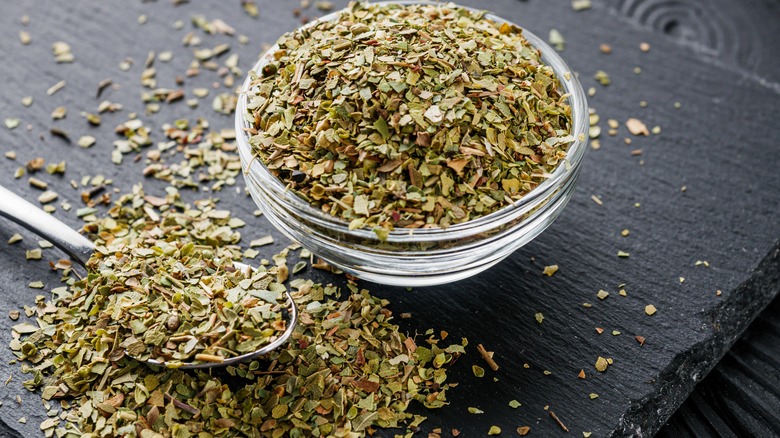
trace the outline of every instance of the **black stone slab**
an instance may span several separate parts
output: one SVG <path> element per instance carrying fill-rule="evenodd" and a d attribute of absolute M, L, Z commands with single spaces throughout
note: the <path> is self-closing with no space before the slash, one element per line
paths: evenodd
<path fill-rule="evenodd" d="M 662 438 L 725 436 L 768 437 L 780 435 L 780 298 L 779 296 L 761 313 L 713 370 L 707 376 L 659 432 L 658 436 Z"/>
<path fill-rule="evenodd" d="M 587 87 L 597 87 L 597 94 L 589 100 L 602 118 L 601 149 L 587 154 L 577 193 L 561 217 L 547 232 L 497 266 L 475 278 L 445 286 L 408 290 L 366 284 L 374 293 L 390 299 L 395 313 L 412 312 L 413 318 L 402 322 L 407 331 L 446 330 L 451 339 L 469 338 L 470 348 L 449 373 L 460 385 L 449 393 L 451 405 L 438 411 L 417 410 L 429 417 L 423 428 L 460 429 L 466 436 L 485 435 L 490 425 L 499 425 L 509 436 L 517 426 L 529 425 L 533 436 L 564 435 L 545 409 L 554 411 L 574 435 L 589 430 L 594 436 L 653 435 L 761 310 L 778 293 L 780 186 L 778 47 L 771 35 L 778 35 L 778 1 L 595 1 L 592 10 L 575 13 L 566 1 L 462 1 L 466 5 L 486 7 L 544 36 L 554 26 L 568 39 L 564 57 Z M 17 151 L 17 161 L 0 158 L 0 183 L 34 200 L 39 193 L 23 179 L 13 180 L 14 169 L 38 155 L 50 162 L 68 160 L 66 176 L 39 175 L 76 208 L 81 205 L 78 192 L 67 184 L 86 175 L 104 174 L 125 192 L 142 179 L 143 161 L 115 166 L 110 162 L 114 126 L 137 111 L 158 142 L 164 139 L 159 126 L 180 117 L 207 117 L 213 129 L 232 128 L 232 118 L 215 114 L 209 106 L 215 91 L 194 111 L 181 102 L 164 106 L 155 117 L 144 116 L 139 78 L 148 51 L 173 51 L 171 63 L 156 62 L 158 86 L 175 88 L 174 77 L 183 74 L 193 56 L 180 44 L 185 32 L 196 32 L 208 48 L 225 41 L 241 56 L 240 67 L 249 68 L 262 46 L 298 24 L 292 13 L 298 2 L 258 1 L 262 15 L 256 21 L 243 14 L 239 1 L 203 1 L 177 6 L 169 2 L 24 1 L 4 3 L 0 21 L 1 78 L 0 118 L 19 117 L 23 123 L 13 131 L 0 126 L 0 149 Z M 35 236 L 5 222 L 0 229 L 0 242 L 21 231 L 25 241 L 12 247 L 0 243 L 0 308 L 3 312 L 33 303 L 35 296 L 59 284 L 45 262 L 24 262 L 24 250 L 35 247 Z M 0 436 L 36 436 L 45 414 L 38 396 L 24 391 L 18 365 L 3 365 L 0 380 L 13 376 L 0 393 Z M 251 239 L 274 232 L 264 219 L 253 217 L 249 199 L 230 187 L 214 195 L 249 224 L 242 234 Z M 662 134 L 624 144 L 625 128 L 615 137 L 607 136 L 606 118 L 624 121 L 631 116 L 662 127 Z M 124 104 L 123 112 L 103 115 L 103 127 L 91 129 L 78 113 L 97 110 L 96 83 L 110 77 L 120 88 L 106 91 L 102 98 Z M 188 23 L 193 14 L 222 19 L 252 39 L 246 47 L 227 36 L 206 36 Z M 480 342 L 493 352 L 502 369 L 479 380 L 471 374 L 471 364 L 485 365 L 474 348 Z M 70 132 L 74 140 L 87 133 L 99 139 L 95 147 L 84 150 L 47 134 L 52 125 Z M 52 41 L 70 42 L 77 62 L 57 66 L 50 52 Z M 17 36 L 21 15 L 29 15 L 32 44 L 22 47 Z M 206 70 L 197 78 L 187 79 L 186 89 L 209 86 L 219 78 Z M 598 356 L 613 358 L 615 364 L 601 375 L 592 367 Z M 614 83 L 605 89 L 591 78 L 598 69 L 609 73 Z M 0 342 L 8 344 L 12 322 L 1 316 Z M 68 118 L 53 123 L 49 113 L 58 106 L 68 107 Z M 81 226 L 74 213 L 58 210 L 55 215 L 75 227 Z M 52 97 L 45 90 L 63 78 L 68 85 Z M 148 194 L 160 193 L 165 185 L 144 179 Z M 543 266 L 557 263 L 561 270 L 551 278 L 542 275 Z M 135 60 L 132 70 L 122 73 L 117 65 L 128 56 Z M 261 254 L 267 257 L 287 243 L 277 235 L 277 243 Z M 39 279 L 47 283 L 44 291 L 29 289 L 26 284 Z M 29 94 L 36 99 L 31 108 L 24 108 L 19 100 Z M 601 55 L 598 44 L 610 43 L 614 53 Z M 650 318 L 643 311 L 648 303 L 656 306 L 658 313 Z M 14 358 L 7 349 L 0 349 L 2 364 Z M 61 253 L 45 249 L 45 260 L 56 260 Z M 652 44 L 649 54 L 638 51 L 640 41 Z M 605 301 L 595 298 L 599 288 L 611 292 Z M 482 408 L 484 415 L 468 414 L 469 406 Z M 175 20 L 185 21 L 185 30 L 173 30 Z M 145 26 L 136 22 L 140 13 L 149 16 Z M 514 398 L 523 404 L 516 410 L 507 405 Z M 546 319 L 539 325 L 533 316 L 541 311 Z M 634 340 L 635 334 L 647 338 L 643 347 Z M 696 260 L 707 260 L 711 267 L 694 266 Z M 630 258 L 617 258 L 618 250 L 631 253 Z M 186 193 L 190 200 L 209 193 Z M 617 295 L 622 283 L 628 297 Z M 582 368 L 588 378 L 576 378 Z"/>

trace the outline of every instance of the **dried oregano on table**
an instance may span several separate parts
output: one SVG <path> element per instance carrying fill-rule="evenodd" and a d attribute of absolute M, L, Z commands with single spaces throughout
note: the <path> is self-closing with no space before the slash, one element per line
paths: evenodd
<path fill-rule="evenodd" d="M 372 5 L 356 2 L 333 21 L 324 22 L 283 35 L 269 63 L 258 72 L 252 72 L 246 116 L 251 146 L 261 161 L 294 192 L 321 210 L 349 222 L 351 227 L 445 227 L 487 215 L 523 197 L 545 180 L 566 155 L 567 147 L 573 142 L 571 108 L 551 67 L 542 63 L 540 51 L 531 46 L 518 27 L 488 20 L 483 12 L 474 12 L 452 5 Z"/>
<path fill-rule="evenodd" d="M 56 288 L 50 301 L 40 296 L 34 308 L 35 320 L 21 321 L 14 327 L 11 348 L 22 363 L 22 370 L 33 377 L 23 383 L 30 390 L 39 390 L 50 415 L 40 426 L 46 436 L 71 437 L 104 437 L 125 436 L 162 437 L 227 436 L 271 437 L 334 436 L 362 436 L 373 427 L 412 427 L 425 419 L 406 410 L 413 399 L 430 408 L 443 407 L 448 386 L 445 366 L 465 350 L 462 345 L 438 346 L 434 339 L 426 347 L 399 332 L 387 303 L 350 283 L 346 298 L 340 298 L 341 289 L 300 278 L 288 282 L 300 311 L 300 321 L 289 343 L 260 360 L 218 370 L 194 371 L 150 367 L 125 355 L 118 330 L 106 324 L 106 319 L 81 315 L 88 309 L 99 309 L 98 304 L 74 303 L 83 292 L 85 280 L 78 280 L 66 267 L 67 286 Z M 148 238 L 155 233 L 152 221 L 196 247 L 207 246 L 224 259 L 240 254 L 235 219 L 209 201 L 198 202 L 192 207 L 184 205 L 173 187 L 165 198 L 147 196 L 137 186 L 132 194 L 122 196 L 106 216 L 84 226 L 101 248 Z M 273 257 L 274 266 L 259 269 L 272 275 L 268 289 L 280 291 L 287 276 L 287 259 L 292 247 Z M 98 275 L 121 278 L 123 271 L 96 271 Z M 112 289 L 100 291 L 93 301 L 112 296 Z"/>

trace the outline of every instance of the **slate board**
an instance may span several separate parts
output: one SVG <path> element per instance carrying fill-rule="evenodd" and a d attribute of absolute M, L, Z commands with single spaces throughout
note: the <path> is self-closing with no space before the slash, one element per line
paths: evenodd
<path fill-rule="evenodd" d="M 563 56 L 588 88 L 595 85 L 598 93 L 589 100 L 603 120 L 635 117 L 663 128 L 662 134 L 624 144 L 625 127 L 617 137 L 601 136 L 602 148 L 587 155 L 578 189 L 563 215 L 547 232 L 497 266 L 472 279 L 445 286 L 408 290 L 365 284 L 375 294 L 390 299 L 395 313 L 411 312 L 414 318 L 401 321 L 410 334 L 432 328 L 449 332 L 450 339 L 469 338 L 471 347 L 450 371 L 451 380 L 461 383 L 448 394 L 452 405 L 437 411 L 417 410 L 429 417 L 422 429 L 459 429 L 467 436 L 484 435 L 492 424 L 513 436 L 516 426 L 529 425 L 534 436 L 556 436 L 565 434 L 544 409 L 549 406 L 576 436 L 587 430 L 595 436 L 653 435 L 779 290 L 780 151 L 777 132 L 780 61 L 775 40 L 780 24 L 777 0 L 726 1 L 596 0 L 591 10 L 575 14 L 567 1 L 463 0 L 464 5 L 486 7 L 542 36 L 557 27 L 568 40 Z M 38 193 L 23 179 L 13 180 L 14 169 L 38 155 L 50 162 L 69 161 L 65 177 L 41 176 L 55 187 L 61 198 L 79 207 L 79 192 L 66 186 L 85 175 L 105 174 L 124 192 L 141 179 L 142 163 L 110 164 L 114 127 L 135 110 L 161 141 L 160 125 L 180 117 L 207 116 L 213 129 L 232 127 L 232 118 L 212 113 L 208 99 L 195 111 L 180 103 L 167 106 L 155 117 L 144 117 L 138 78 L 148 51 L 174 51 L 173 62 L 157 63 L 159 86 L 175 88 L 173 78 L 183 73 L 192 58 L 190 49 L 181 47 L 181 36 L 192 30 L 202 37 L 207 48 L 226 41 L 241 57 L 240 67 L 249 68 L 262 46 L 298 24 L 292 13 L 298 2 L 258 1 L 262 16 L 257 21 L 244 15 L 238 2 L 201 1 L 175 7 L 170 1 L 144 2 L 38 1 L 5 2 L 0 23 L 0 51 L 6 55 L 0 74 L 5 81 L 0 100 L 1 117 L 19 117 L 23 124 L 13 131 L 0 126 L 0 149 L 17 151 L 18 161 L 0 159 L 0 183 L 34 200 Z M 3 312 L 31 304 L 39 291 L 26 288 L 29 282 L 42 279 L 50 289 L 59 281 L 43 262 L 24 262 L 24 250 L 35 247 L 36 237 L 4 222 L 0 230 L 0 241 L 19 231 L 26 239 L 15 246 L 0 245 L 0 308 Z M 38 396 L 21 389 L 22 376 L 17 365 L 4 365 L 0 376 L 13 375 L 0 394 L 0 436 L 37 436 L 44 413 Z M 287 245 L 263 218 L 253 218 L 249 199 L 229 188 L 217 194 L 223 204 L 249 223 L 243 234 L 249 239 L 273 233 L 278 241 L 264 256 Z M 102 128 L 89 128 L 79 112 L 96 110 L 96 83 L 111 77 L 120 89 L 107 91 L 103 97 L 125 105 L 123 112 L 104 116 Z M 252 40 L 246 47 L 227 36 L 205 36 L 188 23 L 194 13 L 224 20 Z M 502 369 L 479 380 L 471 374 L 471 364 L 485 365 L 473 347 L 480 342 L 493 352 Z M 99 139 L 95 148 L 81 150 L 47 134 L 52 125 L 69 131 L 74 139 L 87 133 Z M 50 52 L 52 41 L 69 41 L 77 60 L 74 64 L 56 65 Z M 29 15 L 33 44 L 22 47 L 17 36 L 21 15 Z M 215 74 L 208 72 L 187 81 L 186 90 L 218 80 Z M 598 69 L 610 73 L 614 84 L 604 89 L 591 78 Z M 607 372 L 599 375 L 593 366 L 598 355 L 615 359 Z M 69 108 L 67 119 L 52 123 L 50 112 L 61 104 Z M 45 96 L 45 89 L 64 78 L 68 85 L 54 96 Z M 2 316 L 0 342 L 8 344 L 11 321 Z M 60 209 L 55 215 L 76 228 L 81 221 Z M 561 270 L 550 279 L 540 273 L 547 264 L 558 264 Z M 128 56 L 136 61 L 131 71 L 121 72 L 116 65 Z M 147 193 L 159 193 L 164 185 L 144 179 Z M 19 100 L 29 94 L 36 99 L 31 109 L 22 107 Z M 600 42 L 612 45 L 613 55 L 599 54 Z M 643 314 L 647 303 L 659 309 L 653 318 Z M 9 349 L 0 349 L 3 364 L 13 359 Z M 612 293 L 604 302 L 595 297 L 600 288 Z M 56 250 L 45 250 L 46 261 L 61 257 Z M 653 47 L 646 55 L 637 49 L 644 40 Z M 467 414 L 469 405 L 486 411 L 481 415 Z M 184 31 L 173 30 L 174 20 L 186 22 Z M 506 404 L 514 398 L 523 404 L 516 411 Z M 618 296 L 618 286 L 624 282 L 628 297 Z M 710 268 L 693 266 L 697 260 L 708 260 Z M 617 259 L 618 250 L 630 252 L 631 258 Z M 138 15 L 147 14 L 149 23 L 138 25 Z M 643 347 L 634 340 L 635 334 L 647 338 Z M 546 317 L 541 325 L 534 320 L 538 311 Z M 590 199 L 594 194 L 604 202 L 601 207 Z M 582 368 L 588 375 L 584 381 L 576 377 Z M 187 193 L 188 200 L 209 194 Z"/>
<path fill-rule="evenodd" d="M 659 432 L 659 438 L 676 438 L 688 436 L 703 437 L 713 436 L 734 437 L 740 436 L 759 437 L 780 436 L 780 319 L 780 297 L 777 297 L 755 320 L 718 364 L 697 387 L 691 395 Z"/>

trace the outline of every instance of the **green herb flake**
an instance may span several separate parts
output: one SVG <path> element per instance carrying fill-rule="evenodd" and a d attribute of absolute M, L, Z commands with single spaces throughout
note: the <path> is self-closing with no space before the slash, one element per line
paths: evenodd
<path fill-rule="evenodd" d="M 591 0 L 572 0 L 571 5 L 573 10 L 577 11 L 581 11 L 586 10 L 591 8 L 592 4 L 591 5 Z"/>
<path fill-rule="evenodd" d="M 596 361 L 595 365 L 595 369 L 600 372 L 604 372 L 607 370 L 608 364 L 607 360 L 603 357 L 599 356 Z"/>

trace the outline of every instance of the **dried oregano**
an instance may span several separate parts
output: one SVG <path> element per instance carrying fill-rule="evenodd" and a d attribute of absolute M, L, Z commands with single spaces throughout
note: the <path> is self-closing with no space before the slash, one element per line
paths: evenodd
<path fill-rule="evenodd" d="M 574 138 L 571 134 L 571 109 L 552 68 L 541 61 L 541 53 L 523 37 L 521 28 L 488 20 L 483 12 L 474 12 L 452 5 L 373 5 L 353 2 L 336 20 L 324 22 L 286 34 L 280 39 L 271 60 L 258 72 L 252 72 L 246 116 L 252 149 L 262 162 L 294 192 L 324 212 L 349 222 L 352 228 L 445 227 L 487 215 L 519 199 L 546 179 L 563 158 Z"/>
<path fill-rule="evenodd" d="M 63 413 L 45 420 L 40 426 L 47 436 L 82 437 L 142 436 L 147 437 L 242 436 L 256 437 L 361 436 L 371 427 L 417 426 L 425 417 L 406 412 L 412 399 L 432 408 L 444 406 L 447 387 L 445 366 L 465 350 L 462 345 L 438 346 L 435 338 L 425 346 L 400 333 L 386 302 L 350 284 L 347 299 L 339 299 L 340 289 L 299 278 L 288 282 L 300 311 L 300 321 L 289 343 L 262 359 L 220 370 L 190 371 L 150 367 L 127 356 L 118 329 L 100 314 L 106 302 L 128 292 L 124 288 L 138 286 L 126 268 L 120 266 L 124 251 L 143 240 L 164 251 L 158 262 L 163 264 L 163 272 L 173 269 L 167 262 L 202 247 L 201 260 L 229 259 L 242 253 L 236 244 L 241 236 L 229 224 L 237 225 L 227 212 L 216 209 L 212 201 L 196 202 L 192 208 L 183 204 L 173 187 L 165 198 L 146 196 L 138 186 L 132 194 L 121 196 L 107 216 L 85 224 L 85 230 L 95 239 L 99 250 L 90 265 L 108 266 L 107 260 L 118 260 L 112 271 L 96 268 L 91 275 L 107 276 L 112 281 L 96 288 L 98 293 L 84 295 L 85 285 L 95 280 L 69 278 L 69 265 L 64 273 L 68 285 L 54 289 L 52 301 L 41 298 L 33 309 L 36 320 L 15 324 L 10 347 L 22 363 L 22 370 L 33 377 L 23 383 L 30 390 L 41 390 L 44 401 L 59 400 Z M 287 277 L 289 248 L 272 258 L 274 266 L 265 271 L 274 275 L 267 289 L 281 292 Z M 190 249 L 162 243 L 162 233 L 193 245 Z M 178 269 L 199 266 L 199 262 L 180 262 Z M 147 272 L 151 285 L 160 277 Z M 212 258 L 205 255 L 206 247 L 211 248 Z M 171 276 L 186 287 L 184 279 Z M 228 272 L 226 282 L 236 274 Z"/>

